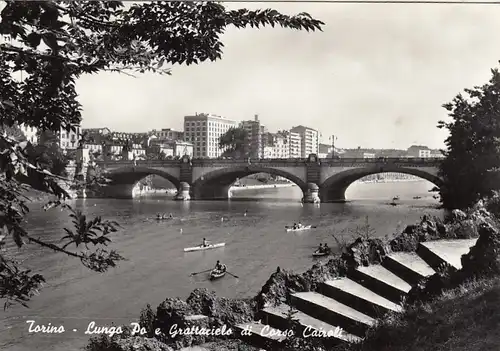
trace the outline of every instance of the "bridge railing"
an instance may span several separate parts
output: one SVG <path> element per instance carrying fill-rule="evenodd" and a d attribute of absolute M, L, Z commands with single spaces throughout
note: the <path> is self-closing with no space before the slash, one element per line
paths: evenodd
<path fill-rule="evenodd" d="M 442 162 L 442 158 L 388 158 L 339 158 L 335 159 L 329 158 L 318 158 L 317 161 L 323 164 L 333 165 L 337 165 L 357 163 L 373 164 L 380 163 L 393 163 L 413 165 L 423 165 L 438 164 Z M 202 159 L 192 159 L 190 161 L 193 166 L 199 166 L 217 164 L 217 165 L 224 164 L 230 165 L 239 164 L 266 165 L 275 163 L 288 164 L 292 165 L 302 163 L 306 163 L 310 160 L 307 158 L 289 158 L 287 159 Z M 178 165 L 184 161 L 180 160 L 119 160 L 117 161 L 98 161 L 96 164 L 104 167 L 109 165 L 118 166 L 128 166 L 132 165 L 143 166 L 155 166 Z"/>

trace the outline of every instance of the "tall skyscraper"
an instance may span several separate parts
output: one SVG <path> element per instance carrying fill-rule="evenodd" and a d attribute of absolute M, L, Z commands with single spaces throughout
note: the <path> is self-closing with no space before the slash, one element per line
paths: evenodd
<path fill-rule="evenodd" d="M 319 132 L 314 129 L 300 125 L 292 128 L 290 133 L 297 133 L 300 137 L 300 157 L 305 158 L 309 156 L 309 154 L 318 154 L 319 148 Z M 295 157 L 294 155 L 290 157 Z"/>
<path fill-rule="evenodd" d="M 197 113 L 193 116 L 184 116 L 184 140 L 193 143 L 193 158 L 216 158 L 222 155 L 224 151 L 219 148 L 219 143 L 220 137 L 226 133 L 231 128 L 238 128 L 238 122 L 224 118 L 223 117 L 204 113 Z"/>

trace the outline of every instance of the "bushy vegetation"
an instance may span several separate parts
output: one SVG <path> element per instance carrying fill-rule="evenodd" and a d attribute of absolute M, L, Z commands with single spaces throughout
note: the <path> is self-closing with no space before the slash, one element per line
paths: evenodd
<path fill-rule="evenodd" d="M 452 120 L 448 122 L 441 121 L 437 127 L 447 129 L 450 133 L 445 142 L 447 148 L 444 152 L 445 158 L 440 168 L 439 174 L 444 181 L 439 190 L 443 206 L 448 209 L 464 209 L 470 207 L 480 199 L 491 196 L 493 191 L 498 189 L 500 182 L 499 172 L 500 168 L 500 114 L 500 73 L 497 69 L 493 69 L 491 78 L 487 84 L 469 89 L 465 89 L 465 95 L 459 94 L 449 103 L 444 105 Z"/>

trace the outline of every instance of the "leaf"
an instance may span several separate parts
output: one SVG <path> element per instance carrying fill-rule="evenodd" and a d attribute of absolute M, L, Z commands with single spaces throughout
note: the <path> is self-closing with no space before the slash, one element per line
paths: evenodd
<path fill-rule="evenodd" d="M 59 46 L 58 45 L 56 36 L 53 33 L 47 32 L 42 35 L 42 39 L 45 44 L 51 49 L 53 53 L 57 54 L 59 50 Z"/>
<path fill-rule="evenodd" d="M 27 36 L 26 40 L 29 46 L 33 48 L 37 48 L 40 44 L 42 37 L 39 33 L 33 32 Z"/>

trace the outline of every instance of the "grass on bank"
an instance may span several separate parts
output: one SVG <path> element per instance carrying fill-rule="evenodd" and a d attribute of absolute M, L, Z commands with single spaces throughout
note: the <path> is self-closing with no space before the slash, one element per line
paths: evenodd
<path fill-rule="evenodd" d="M 500 350 L 500 278 L 468 282 L 458 288 L 448 291 L 430 303 L 408 308 L 404 313 L 391 316 L 370 331 L 362 344 L 347 346 L 341 350 L 350 351 L 450 351 L 487 351 Z"/>

